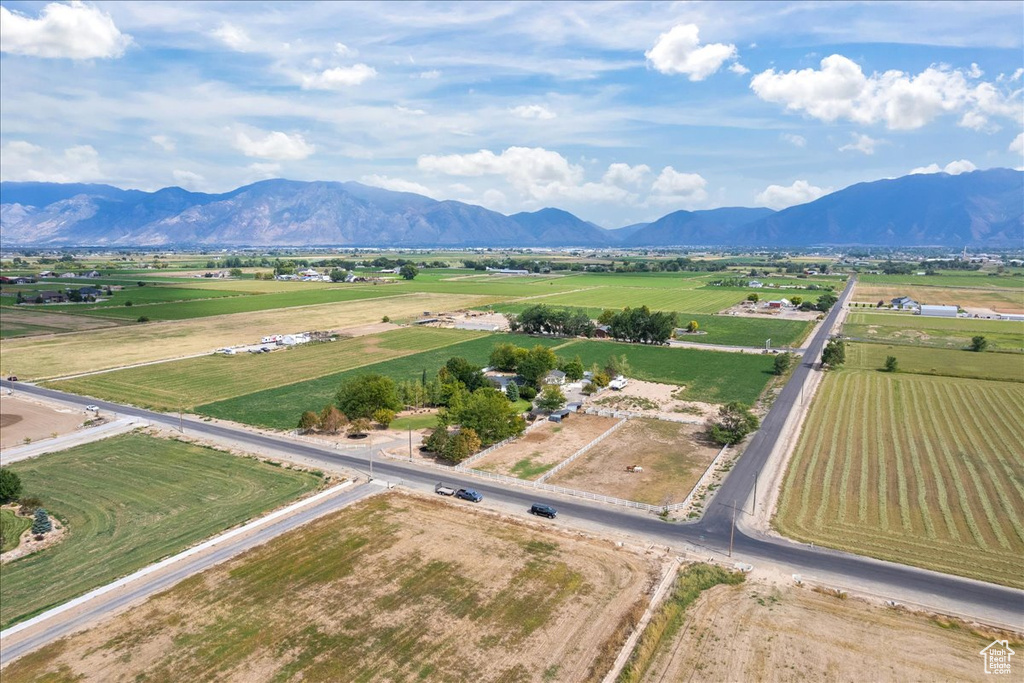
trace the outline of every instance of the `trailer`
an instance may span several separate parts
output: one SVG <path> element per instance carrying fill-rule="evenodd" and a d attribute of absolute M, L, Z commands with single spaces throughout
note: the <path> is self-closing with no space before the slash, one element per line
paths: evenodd
<path fill-rule="evenodd" d="M 435 493 L 445 496 L 452 496 L 456 494 L 456 489 L 443 484 L 443 483 L 438 482 L 435 487 Z"/>

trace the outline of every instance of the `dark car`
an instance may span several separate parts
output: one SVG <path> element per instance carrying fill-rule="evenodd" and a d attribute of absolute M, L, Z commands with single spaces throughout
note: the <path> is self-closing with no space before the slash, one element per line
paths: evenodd
<path fill-rule="evenodd" d="M 10 381 L 14 382 L 18 381 L 18 377 L 14 375 L 12 375 L 7 378 L 9 382 Z"/>
<path fill-rule="evenodd" d="M 557 514 L 557 510 L 550 506 L 542 504 L 533 504 L 529 511 L 532 514 L 549 518 L 550 519 L 554 519 Z"/>
<path fill-rule="evenodd" d="M 461 488 L 455 492 L 454 497 L 473 502 L 480 502 L 482 499 L 482 495 L 472 489 Z"/>

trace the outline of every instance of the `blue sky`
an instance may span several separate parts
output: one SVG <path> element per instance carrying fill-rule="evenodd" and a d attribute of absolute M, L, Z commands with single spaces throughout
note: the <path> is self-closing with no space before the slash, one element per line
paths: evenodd
<path fill-rule="evenodd" d="M 609 228 L 644 221 L 678 209 L 765 205 L 780 209 L 858 182 L 906 174 L 1024 166 L 1024 4 L 1019 2 L 753 3 L 271 3 L 145 2 L 45 3 L 0 1 L 0 173 L 3 179 L 100 182 L 149 190 L 171 185 L 217 193 L 268 177 L 359 182 L 483 205 L 507 213 L 556 205 Z"/>

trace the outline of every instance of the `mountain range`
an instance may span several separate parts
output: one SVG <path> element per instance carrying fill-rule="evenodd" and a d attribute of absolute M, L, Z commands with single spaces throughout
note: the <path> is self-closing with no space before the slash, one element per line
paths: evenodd
<path fill-rule="evenodd" d="M 109 185 L 24 182 L 0 182 L 0 240 L 6 246 L 367 246 L 396 247 L 553 247 L 794 246 L 831 245 L 1020 247 L 1024 242 L 1024 172 L 1007 169 L 991 169 L 952 176 L 944 173 L 908 176 L 857 184 L 810 202 L 779 211 L 763 208 L 724 208 L 670 213 L 653 222 L 609 230 L 554 207 L 507 216 L 475 205 L 371 187 L 354 182 L 265 180 L 222 194 L 195 193 L 174 186 L 153 192 L 120 189 Z"/>

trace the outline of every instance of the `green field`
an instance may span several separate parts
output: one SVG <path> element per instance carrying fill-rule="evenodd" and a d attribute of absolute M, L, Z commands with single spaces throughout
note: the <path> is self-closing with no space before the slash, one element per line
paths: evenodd
<path fill-rule="evenodd" d="M 869 343 L 848 343 L 847 348 L 847 367 L 851 369 L 881 370 L 884 366 L 886 358 L 891 355 L 897 358 L 900 372 L 954 377 L 1024 382 L 1024 360 L 1017 354 L 969 351 Z"/>
<path fill-rule="evenodd" d="M 579 291 L 567 292 L 533 300 L 533 303 L 540 303 L 563 306 L 577 306 L 587 308 L 612 308 L 637 307 L 645 305 L 654 310 L 678 311 L 688 313 L 715 313 L 740 302 L 746 297 L 739 292 L 715 287 L 696 289 L 684 289 L 621 287 L 609 284 L 608 286 L 594 287 Z"/>
<path fill-rule="evenodd" d="M 333 401 L 338 388 L 343 381 L 351 377 L 368 373 L 377 373 L 392 377 L 397 381 L 420 380 L 424 371 L 432 378 L 450 357 L 459 356 L 481 366 L 486 365 L 494 345 L 506 341 L 525 346 L 542 345 L 556 347 L 565 344 L 569 340 L 550 338 L 536 338 L 518 335 L 487 335 L 427 351 L 324 376 L 310 380 L 273 388 L 199 406 L 195 409 L 196 413 L 249 424 L 277 429 L 294 429 L 301 413 L 307 410 L 318 410 Z"/>
<path fill-rule="evenodd" d="M 968 346 L 975 335 L 985 336 L 992 350 L 1024 351 L 1024 321 L 995 320 L 968 318 L 936 318 L 906 314 L 861 312 L 854 310 L 849 315 L 843 327 L 843 334 L 848 337 L 874 341 L 952 349 L 962 349 Z"/>
<path fill-rule="evenodd" d="M 0 536 L 3 540 L 0 548 L 0 552 L 6 552 L 14 549 L 18 546 L 21 535 L 32 526 L 33 522 L 32 518 L 23 517 L 16 515 L 11 509 L 0 509 Z"/>
<path fill-rule="evenodd" d="M 814 403 L 786 475 L 775 524 L 787 536 L 878 558 L 1024 588 L 1024 452 L 1020 447 L 1020 425 L 1024 424 L 1024 384 L 844 370 L 828 374 Z"/>
<path fill-rule="evenodd" d="M 481 337 L 484 333 L 449 329 L 429 328 L 403 328 L 377 335 L 302 345 L 265 354 L 240 354 L 233 356 L 215 354 L 97 374 L 66 380 L 47 383 L 52 388 L 157 410 L 177 410 L 313 379 L 388 359 L 454 344 Z"/>
<path fill-rule="evenodd" d="M 65 524 L 68 536 L 59 544 L 4 565 L 0 593 L 0 625 L 5 626 L 56 605 L 181 550 L 198 541 L 287 502 L 319 485 L 319 476 L 288 470 L 186 443 L 131 433 L 9 465 L 21 478 L 26 493 L 40 497 L 46 509 Z"/>
<path fill-rule="evenodd" d="M 109 297 L 105 294 L 100 295 L 105 301 L 46 305 L 47 310 L 75 313 L 81 311 L 125 306 L 125 302 L 131 301 L 134 307 L 159 303 L 180 302 L 202 299 L 212 299 L 246 295 L 238 291 L 179 287 L 163 284 L 148 284 L 142 288 L 132 283 L 119 290 L 113 290 Z M 81 284 L 77 286 L 91 286 Z"/>

